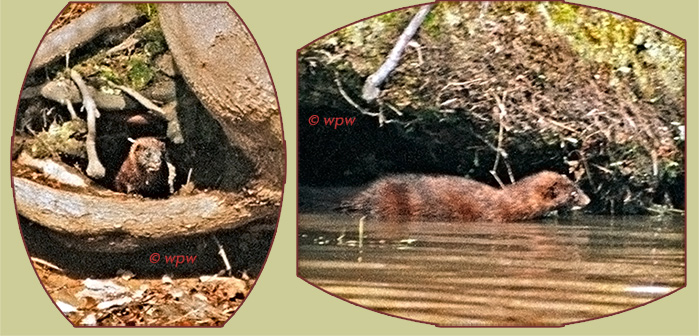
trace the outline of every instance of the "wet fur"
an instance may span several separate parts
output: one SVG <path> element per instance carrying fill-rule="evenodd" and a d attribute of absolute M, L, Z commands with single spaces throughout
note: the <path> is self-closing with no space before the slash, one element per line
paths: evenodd
<path fill-rule="evenodd" d="M 168 174 L 169 174 L 165 152 L 165 144 L 161 141 L 152 137 L 143 137 L 135 140 L 131 147 L 128 155 L 116 176 L 115 181 L 115 189 L 120 192 L 127 193 L 136 193 L 150 197 L 163 197 L 169 194 Z"/>
<path fill-rule="evenodd" d="M 566 176 L 548 171 L 543 171 L 500 189 L 470 179 L 453 176 L 399 175 L 379 179 L 347 203 L 346 208 L 359 211 L 386 220 L 403 220 L 434 219 L 468 221 L 517 221 L 538 218 L 553 210 L 587 205 L 590 199 Z"/>

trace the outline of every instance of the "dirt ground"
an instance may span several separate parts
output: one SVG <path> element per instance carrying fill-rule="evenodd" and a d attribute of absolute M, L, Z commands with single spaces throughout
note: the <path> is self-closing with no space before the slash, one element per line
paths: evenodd
<path fill-rule="evenodd" d="M 170 279 L 167 275 L 160 279 L 141 279 L 127 271 L 120 276 L 104 279 L 82 279 L 69 276 L 63 270 L 40 259 L 33 259 L 33 264 L 47 292 L 73 325 L 78 326 L 222 326 L 235 312 L 246 297 L 255 280 L 245 277 L 241 278 L 222 276 L 204 276 L 197 278 L 190 277 Z"/>
<path fill-rule="evenodd" d="M 259 226 L 245 227 L 237 230 L 170 242 L 133 251 L 120 253 L 86 251 L 77 246 L 71 246 L 58 235 L 50 230 L 21 218 L 21 228 L 29 254 L 40 281 L 49 295 L 72 324 L 79 326 L 221 326 L 232 316 L 247 297 L 262 269 L 274 232 L 272 227 L 260 230 Z M 230 267 L 229 271 L 219 251 L 219 243 L 223 248 Z"/>

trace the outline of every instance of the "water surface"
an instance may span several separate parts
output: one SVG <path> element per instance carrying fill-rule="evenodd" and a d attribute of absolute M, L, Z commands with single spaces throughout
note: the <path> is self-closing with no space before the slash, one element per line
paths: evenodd
<path fill-rule="evenodd" d="M 568 220 L 549 220 L 513 223 L 414 222 L 406 223 L 382 223 L 367 219 L 362 226 L 363 234 L 359 240 L 360 227 L 358 218 L 337 214 L 300 214 L 299 219 L 298 273 L 304 279 L 330 293 L 359 305 L 388 314 L 438 325 L 488 325 L 493 326 L 516 325 L 560 325 L 600 317 L 632 308 L 656 299 L 685 285 L 684 220 L 679 217 L 670 218 L 636 217 L 627 218 L 583 216 Z"/>

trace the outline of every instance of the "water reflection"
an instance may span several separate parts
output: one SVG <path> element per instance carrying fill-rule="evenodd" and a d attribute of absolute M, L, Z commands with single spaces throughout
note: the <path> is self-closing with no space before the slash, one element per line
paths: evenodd
<path fill-rule="evenodd" d="M 659 220 L 647 217 L 621 219 L 605 217 L 583 217 L 567 221 L 552 220 L 522 223 L 453 223 L 445 222 L 379 223 L 368 219 L 363 227 L 364 233 L 360 243 L 358 219 L 349 216 L 308 214 L 299 217 L 299 275 L 330 293 L 360 305 L 389 314 L 440 325 L 559 325 L 607 315 L 634 307 L 664 295 L 684 285 L 684 224 L 681 218 Z"/>

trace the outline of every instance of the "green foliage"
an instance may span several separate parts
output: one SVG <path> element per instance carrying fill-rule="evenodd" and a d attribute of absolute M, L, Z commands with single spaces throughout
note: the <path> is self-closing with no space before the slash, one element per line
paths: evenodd
<path fill-rule="evenodd" d="M 155 71 L 151 67 L 146 59 L 142 57 L 134 57 L 129 60 L 128 65 L 128 75 L 130 86 L 135 89 L 139 90 L 146 86 L 155 76 Z"/>
<path fill-rule="evenodd" d="M 107 66 L 103 65 L 99 66 L 97 66 L 98 70 L 98 75 L 101 79 L 105 81 L 109 81 L 113 82 L 117 84 L 123 84 L 122 78 L 111 68 Z"/>
<path fill-rule="evenodd" d="M 573 5 L 555 3 L 548 7 L 554 26 L 570 38 L 573 46 L 582 56 L 597 62 L 607 63 L 615 67 L 627 65 L 634 56 L 635 48 L 632 43 L 636 32 L 637 22 L 617 17 L 605 12 L 593 11 Z"/>
<path fill-rule="evenodd" d="M 634 20 L 604 12 L 567 4 L 551 3 L 547 7 L 555 30 L 568 37 L 572 46 L 581 56 L 599 63 L 607 65 L 623 74 L 631 73 L 642 99 L 653 100 L 664 93 L 658 86 L 659 82 L 673 91 L 673 95 L 682 95 L 674 88 L 682 86 L 684 78 L 684 42 L 656 29 Z M 641 54 L 639 50 L 646 51 Z"/>
<path fill-rule="evenodd" d="M 577 17 L 577 9 L 580 7 L 566 4 L 560 4 L 556 6 L 552 6 L 550 13 L 552 19 L 555 24 L 560 25 L 567 26 L 571 26 L 575 24 Z"/>
<path fill-rule="evenodd" d="M 392 11 L 394 12 L 389 12 L 382 15 L 377 16 L 376 19 L 379 21 L 384 23 L 388 25 L 395 25 L 395 22 L 399 16 L 400 11 Z"/>
<path fill-rule="evenodd" d="M 136 4 L 135 5 L 136 9 L 145 14 L 148 19 L 152 21 L 154 19 L 158 17 L 158 12 L 157 5 L 153 3 L 138 3 Z"/>
<path fill-rule="evenodd" d="M 434 38 L 440 37 L 441 32 L 440 23 L 443 21 L 441 17 L 442 17 L 441 11 L 436 10 L 440 7 L 434 7 L 433 10 L 429 12 L 425 18 L 421 27 L 422 30 L 429 35 Z"/>
<path fill-rule="evenodd" d="M 68 121 L 62 124 L 54 123 L 50 125 L 48 130 L 37 133 L 34 139 L 28 142 L 27 150 L 32 157 L 39 158 L 44 158 L 56 155 L 84 158 L 86 157 L 84 142 L 82 138 L 87 132 L 87 127 L 85 121 L 79 119 Z"/>
<path fill-rule="evenodd" d="M 163 33 L 159 25 L 153 22 L 152 22 L 144 26 L 143 31 L 139 34 L 138 38 L 141 39 L 143 46 L 143 50 L 149 57 L 153 57 L 158 55 L 167 50 L 167 44 Z"/>

